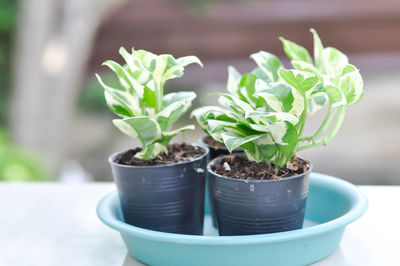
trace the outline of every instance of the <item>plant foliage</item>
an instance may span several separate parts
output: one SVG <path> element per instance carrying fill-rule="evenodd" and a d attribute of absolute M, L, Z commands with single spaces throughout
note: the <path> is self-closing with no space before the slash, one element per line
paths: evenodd
<path fill-rule="evenodd" d="M 142 151 L 136 154 L 135 157 L 145 160 L 151 159 L 163 152 L 167 153 L 167 145 L 171 138 L 180 133 L 190 129 L 194 130 L 194 125 L 188 125 L 178 129 L 173 130 L 171 129 L 175 122 L 185 114 L 191 106 L 192 101 L 197 95 L 193 92 L 185 91 L 170 93 L 164 95 L 164 86 L 167 80 L 182 77 L 184 73 L 184 67 L 192 63 L 196 63 L 202 66 L 201 60 L 194 56 L 188 56 L 175 59 L 172 55 L 165 54 L 157 55 L 144 50 L 134 50 L 130 53 L 123 48 L 119 51 L 126 64 L 122 66 L 115 62 L 110 60 L 105 61 L 103 64 L 111 69 L 117 76 L 121 86 L 117 87 L 110 87 L 103 82 L 99 75 L 96 74 L 98 81 L 104 88 L 104 93 L 107 104 L 111 111 L 120 117 L 120 119 L 114 119 L 113 124 L 124 133 L 139 140 L 142 145 Z"/>
<path fill-rule="evenodd" d="M 357 68 L 349 63 L 348 58 L 340 51 L 331 47 L 324 48 L 315 30 L 311 29 L 314 39 L 314 61 L 305 48 L 293 42 L 280 37 L 286 55 L 291 59 L 291 63 L 294 69 L 285 69 L 282 64 L 276 56 L 267 52 L 261 51 L 250 56 L 258 65 L 251 73 L 241 74 L 233 67 L 228 68 L 227 93 L 219 93 L 219 103 L 224 107 L 217 107 L 209 106 L 196 109 L 192 114 L 203 128 L 216 140 L 224 143 L 230 151 L 237 149 L 242 149 L 250 160 L 261 162 L 271 163 L 277 168 L 284 167 L 295 155 L 297 151 L 320 145 L 326 145 L 334 136 L 342 124 L 347 107 L 360 101 L 363 95 L 363 83 L 362 78 Z M 328 110 L 325 118 L 316 132 L 311 136 L 302 136 L 307 117 L 328 104 Z"/>

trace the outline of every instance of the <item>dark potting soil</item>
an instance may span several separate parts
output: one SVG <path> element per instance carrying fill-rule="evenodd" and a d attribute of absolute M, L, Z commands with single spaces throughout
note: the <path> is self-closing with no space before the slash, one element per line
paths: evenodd
<path fill-rule="evenodd" d="M 259 163 L 252 161 L 250 161 L 243 157 L 234 155 L 226 156 L 219 162 L 213 165 L 212 170 L 217 174 L 233 178 L 241 179 L 246 180 L 267 180 L 284 178 L 301 174 L 307 171 L 310 166 L 310 162 L 296 158 L 292 162 L 288 163 L 287 167 L 282 168 L 278 171 L 276 171 L 273 165 L 267 164 L 263 162 Z"/>
<path fill-rule="evenodd" d="M 134 155 L 142 150 L 141 148 L 131 149 L 124 153 L 118 155 L 115 161 L 116 163 L 124 165 L 139 166 L 144 166 L 161 165 L 170 164 L 183 161 L 191 160 L 191 159 L 199 157 L 204 154 L 205 151 L 201 149 L 197 149 L 193 146 L 189 144 L 185 143 L 175 143 L 167 146 L 168 154 L 163 153 L 158 155 L 153 159 L 149 160 L 142 160 L 134 157 Z"/>
<path fill-rule="evenodd" d="M 219 142 L 212 138 L 211 136 L 207 135 L 207 136 L 203 138 L 203 142 L 208 145 L 208 146 L 213 147 L 216 149 L 227 149 L 224 143 Z"/>

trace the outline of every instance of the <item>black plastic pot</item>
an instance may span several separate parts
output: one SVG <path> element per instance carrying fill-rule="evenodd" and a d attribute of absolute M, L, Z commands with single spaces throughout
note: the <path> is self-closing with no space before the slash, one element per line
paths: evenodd
<path fill-rule="evenodd" d="M 206 179 L 206 183 L 205 204 L 205 209 L 210 211 L 213 226 L 216 228 L 218 227 L 216 220 L 215 210 L 212 199 L 211 198 L 210 192 L 211 188 L 210 189 L 209 175 L 207 171 Z M 220 156 L 226 155 L 230 154 L 229 150 L 225 147 L 216 148 L 216 147 L 208 145 L 204 140 L 209 136 L 205 136 L 200 139 L 201 144 L 209 149 L 208 160 L 208 162 Z M 238 153 L 242 152 L 239 150 L 235 150 L 232 152 Z"/>
<path fill-rule="evenodd" d="M 172 164 L 151 166 L 128 166 L 115 163 L 115 160 L 119 153 L 110 156 L 109 160 L 116 185 L 118 190 L 124 221 L 129 224 L 143 228 L 159 231 L 172 233 L 201 235 L 203 230 L 204 195 L 205 183 L 205 171 L 207 162 L 208 148 L 194 145 L 198 149 L 204 150 L 204 154 L 200 157 L 189 161 L 185 161 Z"/>
<path fill-rule="evenodd" d="M 309 177 L 312 167 L 304 174 L 286 178 L 274 180 L 244 180 L 221 176 L 212 171 L 211 166 L 221 161 L 223 157 L 212 160 L 208 165 L 207 170 L 209 173 L 210 191 L 216 214 L 216 218 L 220 235 L 248 235 L 269 233 L 287 231 L 302 228 L 309 185 Z"/>

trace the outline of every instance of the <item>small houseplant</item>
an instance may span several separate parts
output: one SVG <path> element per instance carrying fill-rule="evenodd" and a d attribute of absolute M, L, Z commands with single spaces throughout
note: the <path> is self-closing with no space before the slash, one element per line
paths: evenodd
<path fill-rule="evenodd" d="M 296 157 L 296 152 L 320 145 L 326 145 L 337 133 L 343 121 L 347 107 L 360 101 L 363 95 L 363 82 L 358 70 L 348 62 L 348 58 L 341 51 L 330 47 L 324 48 L 316 32 L 312 30 L 314 38 L 314 63 L 306 48 L 281 38 L 285 52 L 290 59 L 294 69 L 285 70 L 278 58 L 270 53 L 262 52 L 251 55 L 259 61 L 261 73 L 249 73 L 239 76 L 236 86 L 228 87 L 230 93 L 220 93 L 219 103 L 224 107 L 208 107 L 196 112 L 200 125 L 216 140 L 224 143 L 229 150 L 242 149 L 246 155 L 230 155 L 218 158 L 208 164 L 213 205 L 215 206 L 218 228 L 221 235 L 243 235 L 276 232 L 297 229 L 302 227 L 308 189 L 308 179 L 312 167 L 310 162 Z M 308 115 L 312 114 L 327 104 L 328 111 L 325 118 L 313 136 L 302 136 Z"/>
<path fill-rule="evenodd" d="M 188 144 L 169 144 L 171 138 L 184 131 L 194 129 L 194 125 L 188 125 L 178 129 L 171 129 L 174 124 L 191 106 L 192 101 L 197 95 L 193 92 L 177 92 L 164 94 L 164 86 L 167 80 L 183 76 L 184 67 L 193 63 L 202 64 L 198 58 L 194 56 L 175 58 L 169 54 L 156 55 L 147 51 L 132 49 L 130 54 L 123 47 L 119 51 L 126 64 L 122 66 L 111 60 L 102 63 L 113 71 L 117 76 L 121 86 L 117 88 L 108 87 L 96 73 L 98 80 L 105 90 L 105 98 L 108 106 L 120 119 L 113 119 L 113 124 L 124 133 L 131 137 L 139 140 L 142 146 L 138 148 L 116 153 L 109 158 L 120 199 L 122 211 L 125 222 L 140 227 L 160 231 L 187 234 L 201 234 L 203 225 L 203 207 L 206 158 L 208 152 L 207 148 Z"/>

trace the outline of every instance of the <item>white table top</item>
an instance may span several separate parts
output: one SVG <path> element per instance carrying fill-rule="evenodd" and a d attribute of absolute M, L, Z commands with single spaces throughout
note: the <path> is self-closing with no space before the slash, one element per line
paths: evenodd
<path fill-rule="evenodd" d="M 102 224 L 96 216 L 96 204 L 106 194 L 114 190 L 115 186 L 111 183 L 90 183 L 75 185 L 67 185 L 59 183 L 0 183 L 0 265 L 21 266 L 31 265 L 52 266 L 96 265 L 121 266 L 143 265 L 129 255 L 118 233 Z M 400 201 L 400 186 L 360 186 L 361 190 L 366 194 L 369 200 L 369 208 L 363 217 L 347 227 L 345 234 L 339 248 L 330 256 L 314 265 L 320 266 L 353 265 L 400 265 L 400 209 L 397 205 Z"/>

